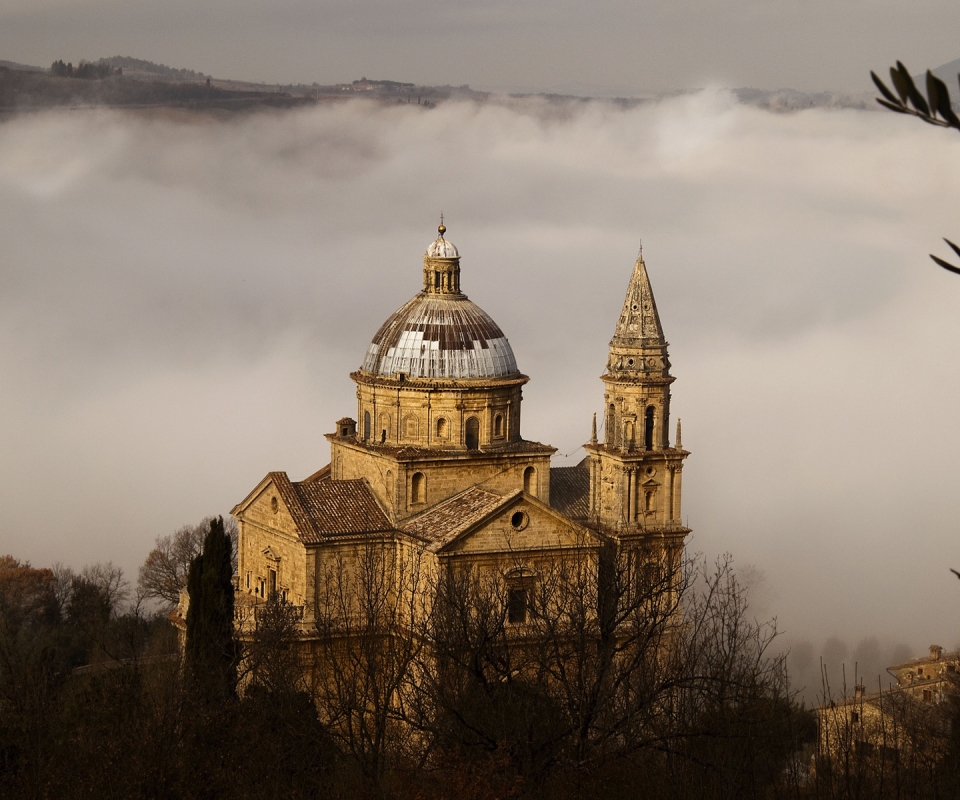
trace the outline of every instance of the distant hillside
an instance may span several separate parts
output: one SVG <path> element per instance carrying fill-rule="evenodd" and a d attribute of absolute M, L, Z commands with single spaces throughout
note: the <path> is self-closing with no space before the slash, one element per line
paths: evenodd
<path fill-rule="evenodd" d="M 44 68 L 21 64 L 16 62 L 0 60 L 0 67 L 2 67 L 13 70 L 33 72 L 40 72 L 44 71 Z"/>
<path fill-rule="evenodd" d="M 295 96 L 288 92 L 276 91 L 234 90 L 200 80 L 176 80 L 166 76 L 158 76 L 153 79 L 129 77 L 125 68 L 122 74 L 115 73 L 103 78 L 93 77 L 87 80 L 53 74 L 49 70 L 35 71 L 0 68 L 0 114 L 60 107 L 71 108 L 105 106 L 123 108 L 171 108 L 214 111 L 222 113 L 270 108 L 290 108 L 316 102 L 316 93 Z"/>
<path fill-rule="evenodd" d="M 107 58 L 101 58 L 98 63 L 105 64 L 114 67 L 122 68 L 125 74 L 140 73 L 146 73 L 153 77 L 164 79 L 181 80 L 203 80 L 210 76 L 193 70 L 172 68 L 163 64 L 159 64 L 146 60 L 125 56 L 116 56 Z"/>

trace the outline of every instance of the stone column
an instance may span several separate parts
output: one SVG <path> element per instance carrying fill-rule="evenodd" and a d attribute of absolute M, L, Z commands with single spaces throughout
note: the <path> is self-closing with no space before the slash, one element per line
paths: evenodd
<path fill-rule="evenodd" d="M 674 469 L 673 508 L 674 518 L 682 522 L 681 501 L 682 475 L 682 464 L 678 464 Z"/>
<path fill-rule="evenodd" d="M 674 508 L 674 469 L 669 467 L 666 471 L 665 502 L 665 508 L 664 510 L 667 523 L 675 519 Z"/>
<path fill-rule="evenodd" d="M 622 523 L 626 523 L 628 514 L 630 482 L 630 475 L 629 470 L 621 467 L 622 471 L 621 488 L 620 519 Z M 626 493 L 626 499 L 622 496 Z"/>

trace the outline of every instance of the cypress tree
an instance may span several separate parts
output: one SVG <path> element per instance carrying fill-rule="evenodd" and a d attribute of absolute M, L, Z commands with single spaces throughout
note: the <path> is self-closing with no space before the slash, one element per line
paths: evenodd
<path fill-rule="evenodd" d="M 185 669 L 190 686 L 201 698 L 217 701 L 236 696 L 238 650 L 234 636 L 234 590 L 232 578 L 232 544 L 224 529 L 222 516 L 211 521 L 201 552 L 191 563 L 188 575 L 187 588 L 190 600 L 186 620 Z"/>

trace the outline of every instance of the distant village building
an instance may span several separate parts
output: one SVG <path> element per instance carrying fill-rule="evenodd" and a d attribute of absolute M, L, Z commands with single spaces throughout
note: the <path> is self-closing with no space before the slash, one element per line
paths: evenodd
<path fill-rule="evenodd" d="M 945 755 L 944 748 L 950 723 L 950 712 L 945 701 L 960 688 L 960 651 L 948 653 L 939 645 L 931 645 L 928 655 L 889 667 L 888 672 L 897 680 L 891 687 L 875 692 L 868 692 L 862 684 L 856 685 L 853 696 L 830 702 L 818 710 L 820 756 L 830 758 L 845 754 L 864 756 L 923 758 L 934 763 Z"/>
<path fill-rule="evenodd" d="M 454 566 L 495 573 L 507 586 L 503 598 L 508 623 L 521 633 L 527 618 L 529 594 L 549 567 L 572 557 L 598 564 L 597 553 L 611 547 L 631 552 L 638 575 L 651 562 L 679 564 L 688 530 L 681 522 L 682 468 L 688 452 L 681 447 L 679 420 L 674 441 L 670 440 L 671 375 L 666 342 L 642 254 L 636 261 L 605 364 L 602 436 L 598 436 L 596 415 L 586 457 L 576 466 L 550 467 L 555 447 L 524 439 L 521 430 L 522 387 L 530 379 L 519 371 L 510 343 L 495 321 L 461 291 L 461 256 L 440 225 L 438 237 L 424 253 L 421 290 L 379 327 L 352 379 L 356 385 L 356 414 L 337 420 L 328 436 L 331 462 L 303 480 L 291 480 L 285 472 L 271 472 L 231 511 L 239 522 L 237 602 L 241 637 L 250 635 L 254 610 L 274 595 L 301 610 L 301 645 L 306 653 L 318 646 L 321 619 L 329 623 L 336 592 L 331 587 L 352 580 L 351 603 L 363 603 L 362 561 L 373 553 L 392 566 L 385 578 L 392 599 L 424 588 L 403 578 L 403 565 L 417 564 L 418 573 L 435 575 Z M 349 628 L 349 602 L 341 611 Z"/>

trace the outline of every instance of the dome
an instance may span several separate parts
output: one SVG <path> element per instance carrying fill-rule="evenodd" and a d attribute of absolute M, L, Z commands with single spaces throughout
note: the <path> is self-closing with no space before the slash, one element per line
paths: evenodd
<path fill-rule="evenodd" d="M 401 372 L 412 378 L 476 379 L 513 377 L 520 374 L 509 342 L 493 319 L 464 295 L 436 294 L 421 292 L 392 315 L 381 327 L 368 348 L 362 367 L 363 371 L 373 375 L 392 376 Z"/>
<path fill-rule="evenodd" d="M 442 234 L 432 243 L 426 251 L 425 256 L 431 258 L 459 258 L 459 253 L 456 247 L 450 242 L 445 240 Z"/>

